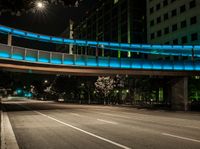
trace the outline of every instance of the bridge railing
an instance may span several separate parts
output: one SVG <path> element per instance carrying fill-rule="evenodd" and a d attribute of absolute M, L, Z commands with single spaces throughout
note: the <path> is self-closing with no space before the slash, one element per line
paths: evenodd
<path fill-rule="evenodd" d="M 103 57 L 99 57 L 83 55 L 72 55 L 63 53 L 44 51 L 25 48 L 0 44 L 0 59 L 4 59 L 34 63 L 40 63 L 45 64 L 58 65 L 80 67 L 98 67 L 111 68 L 124 69 L 128 69 L 161 70 L 169 70 L 174 71 L 172 70 L 189 71 L 200 71 L 200 61 L 188 61 L 190 60 L 182 61 L 158 60 L 144 60 L 140 59 L 124 58 Z"/>
<path fill-rule="evenodd" d="M 200 45 L 160 45 L 142 44 L 116 43 L 112 42 L 100 41 L 90 41 L 88 40 L 70 39 L 45 35 L 30 32 L 12 28 L 6 26 L 0 25 L 0 33 L 12 35 L 16 37 L 23 38 L 31 40 L 36 40 L 38 41 L 52 43 L 64 45 L 74 45 L 84 47 L 82 46 L 89 47 L 95 47 L 97 48 L 115 51 L 123 51 L 137 53 L 141 53 L 155 55 L 176 56 L 200 57 Z"/>

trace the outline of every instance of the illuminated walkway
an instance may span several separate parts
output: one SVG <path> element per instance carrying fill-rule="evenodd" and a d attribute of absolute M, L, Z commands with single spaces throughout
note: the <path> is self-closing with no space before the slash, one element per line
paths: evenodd
<path fill-rule="evenodd" d="M 0 25 L 0 33 L 7 34 L 11 34 L 14 36 L 27 39 L 40 41 L 45 42 L 60 44 L 68 44 L 80 46 L 95 47 L 101 48 L 118 51 L 118 50 L 123 51 L 132 52 L 136 52 L 150 54 L 158 55 L 177 56 L 186 56 L 190 57 L 194 56 L 196 57 L 200 57 L 200 45 L 160 45 L 140 44 L 135 44 L 121 43 L 117 43 L 101 41 L 97 41 L 79 40 L 56 37 L 34 33 L 29 32 L 20 30 L 19 29 L 15 29 L 8 27 Z"/>
<path fill-rule="evenodd" d="M 62 53 L 50 52 L 38 50 L 29 49 L 21 47 L 10 46 L 2 44 L 0 44 L 0 60 L 6 60 L 30 63 L 37 64 L 46 64 L 56 66 L 76 67 L 89 68 L 97 68 L 102 69 L 106 68 L 111 70 L 112 69 L 130 70 L 159 71 L 193 71 L 200 72 L 200 61 L 190 60 L 181 60 L 177 61 L 165 60 L 150 60 L 127 58 L 120 58 L 106 57 L 83 55 L 73 55 Z M 34 40 L 41 40 L 47 42 L 54 42 L 58 44 L 73 44 L 81 46 L 94 46 L 106 47 L 111 50 L 117 48 L 121 48 L 122 51 L 126 50 L 130 52 L 136 52 L 152 54 L 166 55 L 171 56 L 171 55 L 186 56 L 190 57 L 190 59 L 195 58 L 200 56 L 200 46 L 198 45 L 194 46 L 190 45 L 183 46 L 157 45 L 142 45 L 136 44 L 114 43 L 104 42 L 90 41 L 78 40 L 66 39 L 37 34 L 23 31 L 9 28 L 4 26 L 0 26 L 0 32 L 13 35 L 22 38 L 28 38 Z"/>

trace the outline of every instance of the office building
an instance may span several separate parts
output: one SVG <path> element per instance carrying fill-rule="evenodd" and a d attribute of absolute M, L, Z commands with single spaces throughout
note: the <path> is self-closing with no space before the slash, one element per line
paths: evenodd
<path fill-rule="evenodd" d="M 175 44 L 173 45 L 180 44 L 199 44 L 200 42 L 200 1 L 198 0 L 147 0 L 147 39 L 148 43 L 155 44 Z"/>

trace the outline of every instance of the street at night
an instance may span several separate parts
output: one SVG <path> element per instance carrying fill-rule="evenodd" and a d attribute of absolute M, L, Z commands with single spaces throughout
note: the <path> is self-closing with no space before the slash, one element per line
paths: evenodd
<path fill-rule="evenodd" d="M 139 149 L 143 148 L 156 149 L 175 149 L 179 148 L 184 149 L 198 149 L 200 145 L 200 113 L 170 112 L 160 110 L 156 111 L 126 107 L 101 106 L 77 105 L 66 104 L 53 102 L 15 98 L 10 100 L 6 99 L 3 100 L 3 106 L 6 110 L 18 144 L 20 148 L 37 149 L 49 148 L 54 149 L 71 148 L 69 149 L 88 148 L 95 148 L 99 149 L 114 148 L 122 148 L 126 149 L 130 148 Z"/>
<path fill-rule="evenodd" d="M 117 148 L 128 149 L 200 149 L 200 10 L 200 0 L 194 0 L 0 0 L 0 95 L 1 149 L 113 149 Z"/>

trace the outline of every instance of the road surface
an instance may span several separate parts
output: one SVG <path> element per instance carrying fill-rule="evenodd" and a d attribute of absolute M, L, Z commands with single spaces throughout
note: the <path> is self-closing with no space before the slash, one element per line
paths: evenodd
<path fill-rule="evenodd" d="M 6 110 L 18 144 L 19 148 L 24 149 L 116 149 L 130 149 L 128 148 L 137 149 L 200 149 L 200 113 L 171 112 L 163 111 L 141 110 L 132 108 L 128 108 L 107 106 L 103 106 L 75 105 L 51 102 L 47 101 L 25 100 L 4 100 L 3 105 Z"/>

